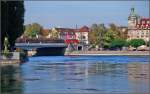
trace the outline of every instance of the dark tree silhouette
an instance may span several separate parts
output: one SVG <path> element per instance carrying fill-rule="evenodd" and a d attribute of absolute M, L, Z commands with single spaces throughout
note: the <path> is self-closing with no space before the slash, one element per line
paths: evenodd
<path fill-rule="evenodd" d="M 4 38 L 7 37 L 8 37 L 9 42 L 10 46 L 9 49 L 12 50 L 13 50 L 15 42 L 16 39 L 22 34 L 24 30 L 23 31 L 24 15 L 24 10 L 25 12 L 24 6 L 24 2 L 22 1 L 1 1 L 1 44 L 2 42 L 1 48 L 4 49 Z"/>

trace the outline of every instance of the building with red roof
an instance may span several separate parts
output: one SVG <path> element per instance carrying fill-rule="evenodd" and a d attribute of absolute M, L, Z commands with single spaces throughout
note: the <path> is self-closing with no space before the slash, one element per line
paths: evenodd
<path fill-rule="evenodd" d="M 131 8 L 131 12 L 128 18 L 128 40 L 135 39 L 142 39 L 146 41 L 149 41 L 150 27 L 150 18 L 144 18 L 139 16 L 135 14 L 134 9 L 135 8 Z"/>
<path fill-rule="evenodd" d="M 60 39 L 64 39 L 67 44 L 72 43 L 77 43 L 75 44 L 81 43 L 88 44 L 88 38 L 89 28 L 86 26 L 84 26 L 78 29 L 66 28 L 54 28 L 53 27 L 52 32 L 58 32 L 59 33 L 59 37 Z"/>

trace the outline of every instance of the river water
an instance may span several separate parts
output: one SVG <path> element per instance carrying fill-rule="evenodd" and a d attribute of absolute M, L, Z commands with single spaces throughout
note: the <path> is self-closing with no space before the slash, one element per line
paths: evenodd
<path fill-rule="evenodd" d="M 19 67 L 12 66 L 4 67 L 2 69 L 2 73 L 1 80 L 2 90 L 1 88 L 2 93 L 33 94 L 66 93 L 70 94 L 71 93 L 98 93 L 98 94 L 102 93 L 102 94 L 106 93 L 110 94 L 111 93 L 118 93 L 137 94 L 150 93 L 150 66 L 149 57 L 147 56 L 42 56 L 38 57 L 29 57 L 29 61 L 24 63 Z"/>

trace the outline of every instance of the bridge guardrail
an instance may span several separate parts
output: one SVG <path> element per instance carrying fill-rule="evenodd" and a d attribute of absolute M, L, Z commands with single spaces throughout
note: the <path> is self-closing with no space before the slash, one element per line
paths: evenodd
<path fill-rule="evenodd" d="M 39 42 L 44 43 L 64 43 L 64 40 L 60 39 L 51 39 L 39 38 L 40 39 L 36 38 L 18 38 L 16 41 L 16 43 L 29 43 L 27 42 L 32 43 L 41 43 Z"/>

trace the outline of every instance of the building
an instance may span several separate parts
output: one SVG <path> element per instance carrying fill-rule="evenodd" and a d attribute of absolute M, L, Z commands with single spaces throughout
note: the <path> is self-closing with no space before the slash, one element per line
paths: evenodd
<path fill-rule="evenodd" d="M 88 38 L 89 28 L 86 26 L 81 27 L 80 29 L 76 29 L 78 30 L 74 33 L 76 33 L 76 37 L 80 42 L 82 44 L 88 45 L 89 43 Z"/>
<path fill-rule="evenodd" d="M 83 49 L 84 48 L 82 47 L 86 45 L 88 45 L 89 41 L 88 43 L 88 38 L 89 28 L 86 26 L 84 26 L 78 29 L 76 28 L 77 29 L 67 28 L 52 28 L 52 32 L 57 32 L 59 40 L 60 39 L 66 40 L 65 41 L 68 45 L 71 44 L 76 48 L 73 49 L 77 49 L 78 51 L 78 46 L 80 46 L 78 45 L 83 46 L 81 47 L 79 49 Z"/>
<path fill-rule="evenodd" d="M 76 38 L 76 33 L 75 35 L 76 30 L 75 29 L 65 28 L 54 28 L 53 27 L 52 32 L 57 32 L 59 40 L 60 39 L 66 40 L 65 41 L 67 44 L 72 43 L 78 43 L 77 39 Z"/>
<path fill-rule="evenodd" d="M 141 17 L 136 14 L 135 13 L 134 8 L 131 8 L 131 10 L 130 14 L 128 18 L 128 35 L 127 33 L 128 40 L 135 39 L 142 39 L 146 41 L 149 41 L 150 30 L 149 26 L 150 28 L 150 18 L 145 18 Z"/>

